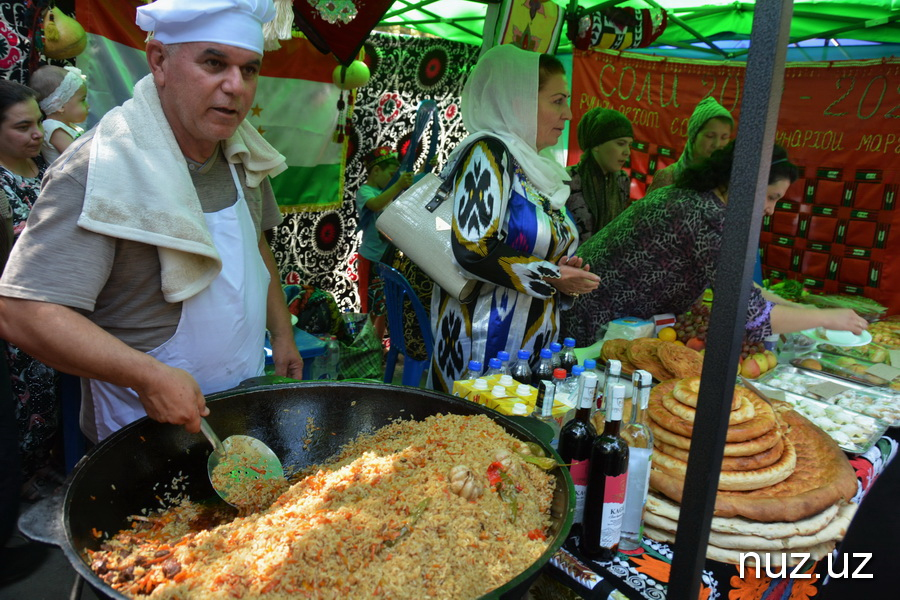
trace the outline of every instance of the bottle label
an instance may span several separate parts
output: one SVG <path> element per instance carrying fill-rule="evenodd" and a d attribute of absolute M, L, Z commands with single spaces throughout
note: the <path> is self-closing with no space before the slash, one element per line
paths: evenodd
<path fill-rule="evenodd" d="M 585 378 L 583 386 L 581 386 L 581 397 L 579 407 L 583 409 L 589 409 L 593 407 L 594 403 L 594 397 L 596 393 L 597 386 L 596 385 L 596 379 L 590 378 Z"/>
<path fill-rule="evenodd" d="M 573 523 L 579 523 L 583 522 L 585 504 L 589 475 L 589 471 L 590 461 L 573 459 L 571 462 L 570 471 L 574 486 L 575 492 L 575 511 Z"/>
<path fill-rule="evenodd" d="M 625 496 L 628 471 L 617 476 L 606 476 L 605 481 L 605 486 L 601 519 L 600 546 L 607 548 L 612 548 L 618 544 L 621 536 L 621 529 L 625 505 Z"/>
<path fill-rule="evenodd" d="M 541 381 L 538 388 L 539 389 L 537 401 L 540 407 L 540 413 L 542 417 L 551 417 L 555 398 L 556 386 L 551 381 Z"/>
<path fill-rule="evenodd" d="M 607 396 L 607 404 L 606 411 L 607 421 L 621 421 L 624 407 L 624 397 L 618 397 L 614 394 Z"/>

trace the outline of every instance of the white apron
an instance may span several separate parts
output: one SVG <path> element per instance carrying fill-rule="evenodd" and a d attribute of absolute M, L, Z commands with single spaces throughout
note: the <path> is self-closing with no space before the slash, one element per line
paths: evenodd
<path fill-rule="evenodd" d="M 234 205 L 214 213 L 204 213 L 205 220 L 223 265 L 222 270 L 207 288 L 182 303 L 181 317 L 174 335 L 160 346 L 147 353 L 169 366 L 183 369 L 194 377 L 205 395 L 233 387 L 245 379 L 263 374 L 267 288 L 270 276 L 258 249 L 258 238 L 235 167 L 229 163 L 238 196 Z M 94 422 L 99 442 L 122 427 L 147 415 L 136 393 L 131 389 L 96 380 L 90 380 L 94 411 Z"/>

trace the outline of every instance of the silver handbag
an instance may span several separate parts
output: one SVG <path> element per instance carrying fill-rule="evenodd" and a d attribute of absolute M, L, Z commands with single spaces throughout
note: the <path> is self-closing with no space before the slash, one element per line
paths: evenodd
<path fill-rule="evenodd" d="M 432 173 L 427 173 L 401 194 L 380 213 L 376 220 L 376 228 L 428 275 L 445 291 L 462 303 L 472 302 L 478 294 L 479 282 L 466 276 L 456 264 L 451 247 L 452 214 L 453 204 L 451 196 L 452 176 L 444 180 Z"/>

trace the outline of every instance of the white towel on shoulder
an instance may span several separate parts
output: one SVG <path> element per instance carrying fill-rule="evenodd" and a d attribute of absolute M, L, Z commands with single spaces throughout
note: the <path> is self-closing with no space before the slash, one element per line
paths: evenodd
<path fill-rule="evenodd" d="M 169 303 L 181 302 L 204 290 L 221 271 L 221 261 L 205 222 L 201 206 L 188 169 L 188 165 L 163 112 L 152 75 L 147 75 L 136 84 L 133 98 L 107 113 L 96 127 L 92 141 L 84 205 L 77 224 L 84 229 L 112 237 L 158 246 L 161 267 L 162 292 Z M 269 145 L 251 125 L 244 121 L 232 137 L 222 143 L 226 159 L 232 163 L 243 163 L 248 187 L 256 187 L 269 175 L 274 176 L 286 169 L 285 158 Z"/>

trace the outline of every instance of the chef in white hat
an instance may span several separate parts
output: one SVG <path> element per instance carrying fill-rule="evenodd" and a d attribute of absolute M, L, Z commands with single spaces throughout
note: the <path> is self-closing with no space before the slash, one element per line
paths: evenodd
<path fill-rule="evenodd" d="M 253 103 L 263 55 L 263 24 L 275 16 L 272 0 L 161 0 L 137 8 L 137 25 L 153 34 L 145 49 L 151 73 L 135 85 L 133 98 L 106 114 L 96 126 L 73 144 L 50 169 L 32 213 L 34 219 L 20 238 L 0 283 L 0 339 L 10 340 L 48 365 L 83 377 L 81 428 L 95 442 L 144 415 L 198 432 L 201 418 L 209 413 L 203 395 L 229 388 L 263 372 L 265 331 L 269 331 L 277 374 L 302 379 L 302 360 L 297 349 L 274 257 L 261 232 L 279 225 L 281 218 L 268 178 L 285 170 L 284 158 L 244 119 Z"/>

